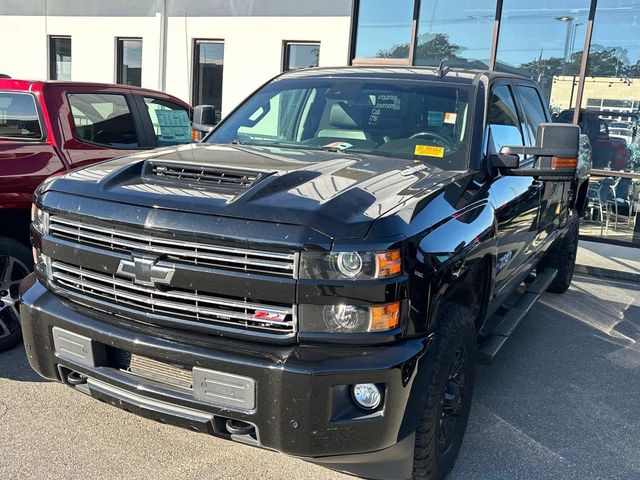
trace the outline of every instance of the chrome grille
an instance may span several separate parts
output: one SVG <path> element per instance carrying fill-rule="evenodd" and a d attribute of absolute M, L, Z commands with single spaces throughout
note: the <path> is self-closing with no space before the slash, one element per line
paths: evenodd
<path fill-rule="evenodd" d="M 132 280 L 115 275 L 98 272 L 58 261 L 52 261 L 53 282 L 57 287 L 80 296 L 84 299 L 101 301 L 113 305 L 165 317 L 168 322 L 177 320 L 176 325 L 181 321 L 195 322 L 203 327 L 228 326 L 252 331 L 282 335 L 288 335 L 296 332 L 295 314 L 293 305 L 284 306 L 254 303 L 244 299 L 229 298 L 214 296 L 196 290 L 190 291 L 179 289 L 160 290 L 134 284 Z"/>
<path fill-rule="evenodd" d="M 218 269 L 279 276 L 293 278 L 295 274 L 296 254 L 272 252 L 203 244 L 198 242 L 184 241 L 137 233 L 99 226 L 54 215 L 50 216 L 49 232 L 52 237 L 123 253 L 146 252 L 163 256 L 168 260 Z"/>

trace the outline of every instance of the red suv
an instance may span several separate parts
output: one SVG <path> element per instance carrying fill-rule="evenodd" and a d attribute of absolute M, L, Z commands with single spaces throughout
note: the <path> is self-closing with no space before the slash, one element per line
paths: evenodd
<path fill-rule="evenodd" d="M 191 142 L 191 107 L 177 98 L 160 92 L 130 86 L 72 82 L 37 82 L 0 78 L 0 351 L 10 347 L 20 340 L 20 331 L 17 314 L 18 282 L 32 270 L 33 263 L 29 243 L 29 228 L 32 193 L 39 184 L 49 176 L 81 166 L 142 150 Z"/>

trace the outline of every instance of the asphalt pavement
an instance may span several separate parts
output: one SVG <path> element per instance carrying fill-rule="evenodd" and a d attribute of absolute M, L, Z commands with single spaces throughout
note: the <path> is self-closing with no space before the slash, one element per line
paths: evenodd
<path fill-rule="evenodd" d="M 449 478 L 453 480 L 552 479 L 640 479 L 640 284 L 578 276 L 566 295 L 545 294 L 505 346 L 493 367 L 480 366 L 469 426 L 457 465 Z M 42 381 L 29 367 L 21 347 L 0 354 L 0 479 L 204 479 L 344 479 L 351 478 L 286 456 L 213 438 L 143 419 L 96 401 L 59 384 Z"/>

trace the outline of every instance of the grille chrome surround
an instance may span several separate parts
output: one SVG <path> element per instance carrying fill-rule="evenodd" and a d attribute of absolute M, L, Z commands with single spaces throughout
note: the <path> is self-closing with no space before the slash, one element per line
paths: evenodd
<path fill-rule="evenodd" d="M 145 252 L 166 256 L 167 260 L 185 263 L 217 269 L 294 278 L 297 273 L 297 264 L 298 254 L 271 252 L 206 244 L 165 238 L 125 231 L 118 231 L 112 228 L 97 226 L 51 214 L 49 221 L 49 234 L 55 238 L 67 240 L 120 253 Z"/>
<path fill-rule="evenodd" d="M 107 302 L 112 305 L 165 317 L 168 323 L 174 319 L 194 322 L 203 327 L 209 327 L 214 331 L 216 326 L 232 327 L 239 330 L 251 331 L 283 337 L 295 334 L 297 329 L 296 312 L 294 306 L 279 306 L 250 302 L 245 299 L 233 299 L 214 296 L 196 291 L 186 291 L 174 289 L 162 290 L 136 285 L 129 279 L 115 275 L 102 273 L 58 261 L 52 261 L 52 279 L 54 286 L 81 297 L 89 303 L 92 299 L 101 302 Z M 285 317 L 283 321 L 266 318 L 262 315 L 256 319 L 257 312 L 267 312 Z M 181 322 L 175 322 L 177 327 Z"/>

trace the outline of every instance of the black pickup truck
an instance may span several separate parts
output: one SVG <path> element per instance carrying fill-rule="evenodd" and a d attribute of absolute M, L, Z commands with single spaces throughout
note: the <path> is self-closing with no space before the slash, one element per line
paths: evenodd
<path fill-rule="evenodd" d="M 273 450 L 366 478 L 432 479 L 445 477 L 456 460 L 469 414 L 477 360 L 490 363 L 521 319 L 545 290 L 562 293 L 570 286 L 577 248 L 578 218 L 586 197 L 588 169 L 579 158 L 580 130 L 575 125 L 552 124 L 536 84 L 526 79 L 492 72 L 410 68 L 339 68 L 298 71 L 281 75 L 259 89 L 208 134 L 203 143 L 141 153 L 65 173 L 42 184 L 34 196 L 32 232 L 36 271 L 22 283 L 21 319 L 29 362 L 40 375 L 137 414 L 227 439 Z M 210 106 L 197 108 L 196 124 L 211 116 Z"/>

